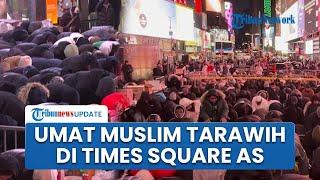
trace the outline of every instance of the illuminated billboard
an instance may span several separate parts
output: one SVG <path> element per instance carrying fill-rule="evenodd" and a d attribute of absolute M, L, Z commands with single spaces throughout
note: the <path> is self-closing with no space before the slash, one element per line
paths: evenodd
<path fill-rule="evenodd" d="M 120 25 L 120 29 L 123 33 L 130 34 L 149 36 L 163 38 L 171 38 L 170 32 L 172 32 L 172 38 L 180 40 L 193 41 L 194 39 L 194 20 L 193 10 L 189 8 L 179 5 L 177 5 L 169 1 L 157 0 L 149 1 L 151 0 L 123 0 L 122 3 L 121 18 Z M 185 19 L 190 19 L 190 21 L 185 22 Z"/>
<path fill-rule="evenodd" d="M 233 17 L 232 19 L 233 15 L 233 7 L 232 3 L 228 2 L 226 2 L 224 3 L 225 7 L 225 17 L 228 25 L 228 29 L 229 33 L 231 33 L 232 35 L 233 31 L 232 27 Z"/>
<path fill-rule="evenodd" d="M 172 3 L 167 1 L 153 0 L 155 1 L 145 0 L 126 0 L 122 2 L 122 6 L 121 17 L 120 28 L 123 33 L 149 36 L 166 38 L 170 38 L 169 32 L 170 30 L 170 25 L 174 35 L 175 34 L 176 14 L 175 9 L 175 5 Z"/>
<path fill-rule="evenodd" d="M 295 39 L 299 37 L 299 31 L 298 22 L 293 23 L 295 24 L 287 24 L 281 23 L 281 35 L 284 39 L 285 41 L 289 41 Z M 299 6 L 298 2 L 296 2 L 288 9 L 281 15 L 284 17 L 286 17 L 292 15 L 297 16 L 295 15 L 299 14 Z M 296 20 L 299 18 L 295 17 Z"/>
<path fill-rule="evenodd" d="M 213 12 L 215 12 L 222 13 L 224 4 L 222 0 L 206 0 L 206 11 Z"/>
<path fill-rule="evenodd" d="M 194 0 L 195 4 L 195 12 L 199 13 L 202 12 L 202 0 Z"/>
<path fill-rule="evenodd" d="M 310 41 L 306 41 L 305 44 L 305 53 L 308 54 L 313 54 L 313 40 L 308 40 Z"/>
<path fill-rule="evenodd" d="M 176 31 L 175 36 L 174 34 L 175 39 L 182 40 L 194 40 L 194 23 L 193 18 L 194 20 L 194 14 L 192 9 L 188 8 L 178 5 L 176 5 Z M 187 21 L 185 20 L 188 19 Z"/>
<path fill-rule="evenodd" d="M 47 19 L 51 21 L 53 24 L 57 24 L 58 22 L 58 1 L 56 0 L 46 0 L 46 11 Z"/>
<path fill-rule="evenodd" d="M 317 31 L 317 25 L 316 27 L 317 18 L 316 14 L 317 11 L 316 0 L 305 0 L 305 4 L 304 8 L 305 12 L 305 30 L 306 34 L 310 34 Z"/>

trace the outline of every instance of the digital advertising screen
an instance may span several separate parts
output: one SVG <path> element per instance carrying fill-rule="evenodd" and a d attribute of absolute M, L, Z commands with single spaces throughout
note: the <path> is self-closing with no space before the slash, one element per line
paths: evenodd
<path fill-rule="evenodd" d="M 232 3 L 228 2 L 226 2 L 224 3 L 225 9 L 225 17 L 228 25 L 228 29 L 229 33 L 233 33 L 232 23 L 233 21 L 233 7 Z"/>
<path fill-rule="evenodd" d="M 306 41 L 305 44 L 305 53 L 308 54 L 313 54 L 313 40 L 308 40 L 310 41 Z"/>
<path fill-rule="evenodd" d="M 306 34 L 310 34 L 316 32 L 318 30 L 316 25 L 317 23 L 317 12 L 318 6 L 316 4 L 316 0 L 305 0 L 304 4 L 305 4 L 304 8 L 305 14 L 305 30 Z"/>
<path fill-rule="evenodd" d="M 206 11 L 211 12 L 216 12 L 220 13 L 222 12 L 224 7 L 223 0 L 205 0 L 206 4 L 205 3 L 206 9 Z"/>
<path fill-rule="evenodd" d="M 293 24 L 287 24 L 281 23 L 281 35 L 286 39 L 284 40 L 289 41 L 295 39 L 299 37 L 299 23 L 297 22 Z M 296 2 L 287 10 L 281 15 L 284 17 L 289 17 L 291 15 L 298 15 L 299 13 L 299 4 L 300 3 Z M 297 17 L 296 18 L 297 20 Z"/>
<path fill-rule="evenodd" d="M 174 35 L 175 38 L 179 40 L 194 40 L 194 20 L 193 22 L 194 17 L 194 13 L 192 9 L 178 5 L 176 5 L 176 35 Z M 185 21 L 185 19 L 190 19 L 189 21 Z"/>
<path fill-rule="evenodd" d="M 314 32 L 317 22 L 319 1 L 305 0 L 0 0 L 0 180 L 320 180 L 320 86 L 319 33 L 307 34 Z M 276 34 L 277 24 L 281 30 L 281 35 Z"/>
<path fill-rule="evenodd" d="M 122 32 L 130 34 L 142 35 L 155 37 L 166 38 L 170 39 L 171 37 L 169 32 L 172 31 L 173 38 L 181 40 L 194 40 L 193 32 L 194 26 L 194 17 L 193 10 L 189 8 L 167 1 L 155 0 L 157 1 L 141 0 L 128 0 L 122 3 L 121 19 L 120 28 Z M 182 20 L 186 18 L 192 18 L 192 21 L 186 21 L 182 24 Z"/>

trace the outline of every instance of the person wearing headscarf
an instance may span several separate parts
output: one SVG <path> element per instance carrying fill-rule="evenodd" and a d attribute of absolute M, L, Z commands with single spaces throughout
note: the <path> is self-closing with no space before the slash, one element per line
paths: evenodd
<path fill-rule="evenodd" d="M 197 122 L 199 117 L 200 111 L 201 102 L 198 100 L 191 100 L 186 98 L 182 98 L 179 102 L 179 106 L 180 105 L 186 108 L 186 113 L 185 117 L 188 118 L 190 118 L 193 122 Z"/>
<path fill-rule="evenodd" d="M 192 122 L 194 121 L 190 118 L 186 117 L 186 110 L 184 106 L 178 105 L 174 108 L 174 115 L 175 115 L 173 119 L 169 120 L 171 122 Z"/>
<path fill-rule="evenodd" d="M 48 89 L 43 85 L 39 83 L 28 83 L 28 84 L 20 88 L 17 93 L 17 97 L 26 105 L 36 105 L 44 103 L 46 103 L 48 98 L 49 98 L 50 93 Z"/>
<path fill-rule="evenodd" d="M 265 109 L 263 110 L 268 111 L 269 109 L 269 103 L 266 99 L 261 96 L 258 95 L 258 96 L 253 97 L 251 105 L 252 105 L 252 108 L 253 112 L 257 110 L 258 109 Z"/>
<path fill-rule="evenodd" d="M 200 110 L 199 122 L 227 122 L 229 110 L 227 102 L 225 100 L 225 95 L 221 92 L 220 92 L 215 89 L 212 89 L 208 91 L 201 97 L 201 102 L 202 104 Z"/>

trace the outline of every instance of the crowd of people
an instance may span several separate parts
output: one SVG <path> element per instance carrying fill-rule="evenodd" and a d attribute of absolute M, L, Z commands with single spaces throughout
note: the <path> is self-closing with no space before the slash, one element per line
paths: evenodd
<path fill-rule="evenodd" d="M 13 30 L 0 34 L 0 125 L 15 126 L 25 126 L 24 108 L 28 105 L 52 105 L 56 104 L 65 105 L 83 105 L 98 104 L 108 106 L 111 122 L 270 122 L 293 122 L 296 126 L 295 146 L 296 150 L 296 165 L 294 169 L 286 171 L 211 171 L 191 170 L 187 171 L 167 170 L 145 170 L 135 171 L 131 170 L 117 171 L 118 176 L 123 179 L 128 177 L 145 180 L 160 179 L 166 177 L 174 177 L 182 179 L 244 179 L 249 180 L 262 179 L 320 179 L 320 86 L 315 82 L 300 82 L 277 80 L 273 81 L 253 80 L 244 81 L 240 80 L 214 80 L 192 81 L 188 78 L 167 72 L 168 63 L 158 64 L 154 71 L 154 76 L 161 76 L 165 75 L 167 88 L 162 91 L 154 93 L 142 92 L 136 104 L 130 104 L 127 97 L 118 91 L 124 84 L 133 82 L 132 76 L 133 68 L 127 61 L 123 62 L 119 61 L 119 49 L 121 42 L 115 31 L 103 29 L 94 29 L 81 33 L 61 32 L 55 27 L 42 27 L 42 22 L 24 22 Z M 9 150 L 0 154 L 0 175 L 12 176 L 12 179 L 32 179 L 37 171 L 29 171 L 24 168 L 24 151 Z M 231 63 L 218 64 L 213 68 L 214 62 L 209 62 L 201 65 L 195 61 L 191 61 L 187 67 L 190 71 L 208 69 L 227 75 L 238 69 Z M 7 148 L 13 150 L 12 134 L 8 133 Z M 23 138 L 19 138 L 19 148 L 24 148 Z M 4 146 L 3 135 L 0 134 L 0 148 Z"/>

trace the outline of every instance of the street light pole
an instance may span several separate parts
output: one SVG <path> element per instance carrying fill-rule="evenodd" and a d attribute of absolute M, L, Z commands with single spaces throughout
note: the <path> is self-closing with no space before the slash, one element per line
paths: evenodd
<path fill-rule="evenodd" d="M 173 36 L 172 25 L 172 21 L 173 15 L 172 17 L 170 16 L 169 15 L 170 25 L 169 30 L 169 34 L 171 38 L 171 43 L 170 56 L 172 56 L 172 61 L 173 59 Z M 168 61 L 168 74 L 170 70 L 170 64 Z"/>

